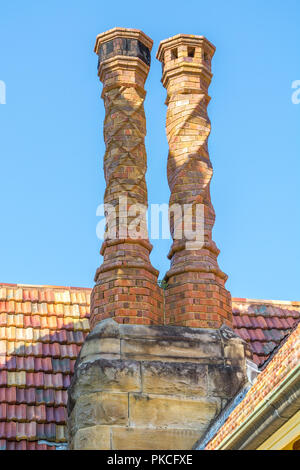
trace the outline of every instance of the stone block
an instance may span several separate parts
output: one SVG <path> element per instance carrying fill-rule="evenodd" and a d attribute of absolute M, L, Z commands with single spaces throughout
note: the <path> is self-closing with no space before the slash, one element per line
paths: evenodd
<path fill-rule="evenodd" d="M 224 345 L 224 354 L 225 360 L 227 364 L 237 365 L 241 365 L 244 363 L 245 359 L 245 349 L 244 345 L 240 342 L 236 341 L 231 341 Z"/>
<path fill-rule="evenodd" d="M 104 426 L 98 425 L 93 427 L 82 428 L 77 431 L 72 444 L 71 443 L 71 447 L 77 450 L 110 450 L 110 426 Z"/>
<path fill-rule="evenodd" d="M 245 375 L 246 374 L 245 363 L 245 358 L 249 353 L 247 343 L 230 328 L 223 325 L 219 330 L 221 338 L 223 344 L 225 364 L 230 365 L 234 367 L 239 367 L 244 370 Z"/>
<path fill-rule="evenodd" d="M 208 365 L 208 394 L 211 396 L 216 396 L 224 398 L 231 398 L 237 394 L 244 382 L 244 375 L 241 369 L 226 365 Z"/>
<path fill-rule="evenodd" d="M 116 338 L 88 338 L 84 343 L 81 350 L 80 355 L 80 359 L 83 359 L 88 356 L 103 354 L 120 354 L 120 340 Z"/>
<path fill-rule="evenodd" d="M 97 325 L 86 340 L 86 344 L 90 343 L 85 356 L 77 359 L 74 376 L 69 390 L 68 411 L 69 415 L 68 426 L 70 448 L 82 449 L 190 449 L 201 437 L 231 398 L 237 393 L 246 380 L 245 365 L 245 344 L 229 327 L 223 327 L 218 330 L 170 326 L 122 325 L 110 319 Z M 109 348 L 110 342 L 121 345 L 120 359 L 108 357 L 109 353 L 99 352 L 101 342 Z"/>
<path fill-rule="evenodd" d="M 75 370 L 71 385 L 68 392 L 69 394 L 68 408 L 69 412 L 73 409 L 74 403 L 80 396 L 94 392 L 107 391 L 127 392 L 130 391 L 140 391 L 141 387 L 140 366 L 138 362 L 127 360 L 116 360 L 98 359 L 89 362 L 79 363 Z"/>
<path fill-rule="evenodd" d="M 121 339 L 121 356 L 130 357 L 135 359 L 146 360 L 152 358 L 158 360 L 161 358 L 165 360 L 182 359 L 189 361 L 196 359 L 205 359 L 205 362 L 210 362 L 210 359 L 216 360 L 217 358 L 221 359 L 222 355 L 220 342 L 209 342 L 182 340 L 176 340 L 149 339 L 151 340 L 129 338 L 127 339 Z"/>
<path fill-rule="evenodd" d="M 216 417 L 221 408 L 221 400 L 217 398 L 207 398 L 191 399 L 181 396 L 170 396 L 147 394 L 138 394 L 130 393 L 129 398 L 129 418 L 130 426 L 179 428 L 186 429 L 196 429 L 202 431 L 206 430 L 212 419 Z"/>
<path fill-rule="evenodd" d="M 205 396 L 207 393 L 207 365 L 184 362 L 159 362 L 153 361 L 151 362 L 143 362 L 141 366 L 142 374 L 142 389 L 143 393 L 151 393 L 173 395 L 198 396 Z"/>
<path fill-rule="evenodd" d="M 124 450 L 128 449 L 135 450 L 174 450 L 178 449 L 185 450 L 191 449 L 195 443 L 201 436 L 201 432 L 184 429 L 159 429 L 135 428 L 113 427 L 112 430 L 112 449 Z"/>
<path fill-rule="evenodd" d="M 126 425 L 128 421 L 128 393 L 99 392 L 101 393 L 94 393 L 82 395 L 77 401 L 72 413 L 75 414 L 75 423 L 76 429 L 84 428 L 90 426 L 109 424 L 122 424 Z"/>
<path fill-rule="evenodd" d="M 87 342 L 89 339 L 110 338 L 118 338 L 120 337 L 120 333 L 119 324 L 112 319 L 107 319 L 105 320 L 104 320 L 100 323 L 96 324 L 95 326 L 89 334 L 86 339 Z"/>
<path fill-rule="evenodd" d="M 120 336 L 123 338 L 155 339 L 168 340 L 180 340 L 193 341 L 207 343 L 218 341 L 220 337 L 218 330 L 212 329 L 203 329 L 186 327 L 167 325 L 153 325 L 149 326 L 145 325 L 128 325 L 124 324 L 119 326 Z"/>

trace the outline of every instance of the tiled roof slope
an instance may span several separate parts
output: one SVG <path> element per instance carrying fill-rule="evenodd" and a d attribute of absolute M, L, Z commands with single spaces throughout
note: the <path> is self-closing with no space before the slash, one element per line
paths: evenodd
<path fill-rule="evenodd" d="M 50 449 L 55 447 L 37 441 L 44 441 L 62 443 L 66 441 L 65 429 L 67 392 L 75 361 L 89 328 L 88 322 L 90 298 L 90 289 L 43 286 L 32 286 L 0 284 L 0 449 Z"/>
<path fill-rule="evenodd" d="M 91 289 L 48 286 L 31 286 L 12 284 L 0 284 L 0 449 L 48 449 L 55 448 L 54 444 L 66 443 L 66 413 L 67 391 L 77 355 L 89 329 L 88 321 Z M 263 301 L 255 301 L 244 299 L 233 299 L 234 320 L 236 331 L 252 345 L 257 363 L 262 363 L 275 348 L 282 337 L 288 334 L 295 321 L 300 318 L 300 303 Z M 40 441 L 46 441 L 54 445 L 48 445 Z"/>
<path fill-rule="evenodd" d="M 300 322 L 297 326 L 267 365 L 263 371 L 259 375 L 256 381 L 247 393 L 245 397 L 233 411 L 214 437 L 206 446 L 206 450 L 217 450 L 224 440 L 230 436 L 240 426 L 247 421 L 252 414 L 254 414 L 259 405 L 268 400 L 268 396 L 276 390 L 287 376 L 291 372 L 299 368 L 300 362 Z"/>
<path fill-rule="evenodd" d="M 282 341 L 290 332 L 300 318 L 300 302 L 278 301 L 243 299 L 234 298 L 232 303 L 233 307 L 233 325 L 236 332 L 246 341 L 250 344 L 254 360 L 259 367 L 262 367 L 265 362 Z"/>

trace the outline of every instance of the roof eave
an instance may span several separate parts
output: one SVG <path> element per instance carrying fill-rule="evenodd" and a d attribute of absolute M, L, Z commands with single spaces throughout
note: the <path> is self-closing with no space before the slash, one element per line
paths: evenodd
<path fill-rule="evenodd" d="M 300 363 L 285 378 L 254 410 L 241 425 L 228 435 L 224 439 L 214 450 L 255 450 L 294 415 L 300 409 Z M 195 447 L 196 450 L 203 450 L 205 437 Z M 219 426 L 213 436 L 209 435 L 209 441 L 205 441 L 205 448 L 218 432 Z"/>

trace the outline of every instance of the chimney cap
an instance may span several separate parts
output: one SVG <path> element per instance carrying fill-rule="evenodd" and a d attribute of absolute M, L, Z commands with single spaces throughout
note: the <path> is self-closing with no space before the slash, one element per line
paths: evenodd
<path fill-rule="evenodd" d="M 137 29 L 116 27 L 97 35 L 94 51 L 97 55 L 99 50 L 100 45 L 113 39 L 117 38 L 121 38 L 136 39 L 142 43 L 151 51 L 153 44 L 153 40 L 142 31 Z"/>
<path fill-rule="evenodd" d="M 201 46 L 205 45 L 210 50 L 211 58 L 216 50 L 216 48 L 205 36 L 195 35 L 182 34 L 178 34 L 174 36 L 166 39 L 160 42 L 156 57 L 159 61 L 164 62 L 164 56 L 163 54 L 165 50 L 176 47 L 183 44 L 193 46 Z"/>

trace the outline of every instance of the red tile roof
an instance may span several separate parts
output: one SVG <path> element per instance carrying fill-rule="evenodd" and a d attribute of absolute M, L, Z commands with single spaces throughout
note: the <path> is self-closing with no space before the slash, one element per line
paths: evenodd
<path fill-rule="evenodd" d="M 76 358 L 89 329 L 88 321 L 91 289 L 84 289 L 48 286 L 32 286 L 0 284 L 0 449 L 16 450 L 21 449 L 55 449 L 54 443 L 66 443 L 66 411 L 67 393 Z M 48 445 L 39 441 L 48 441 Z"/>
<path fill-rule="evenodd" d="M 275 350 L 285 337 L 287 337 L 300 318 L 300 302 L 278 301 L 243 299 L 234 298 L 232 303 L 233 307 L 233 325 L 235 330 L 243 339 L 249 343 L 253 354 L 253 359 L 259 367 L 263 366 L 265 362 Z"/>
<path fill-rule="evenodd" d="M 300 322 L 297 326 L 260 374 L 257 379 L 244 398 L 231 413 L 223 425 L 206 447 L 207 450 L 216 450 L 223 443 L 225 439 L 231 436 L 233 432 L 249 419 L 252 414 L 254 414 L 257 408 L 262 402 L 267 401 L 269 396 L 276 390 L 287 376 L 290 373 L 299 367 L 300 359 Z"/>
<path fill-rule="evenodd" d="M 49 286 L 31 286 L 12 284 L 0 284 L 0 449 L 54 449 L 56 444 L 66 442 L 66 413 L 67 393 L 76 358 L 89 329 L 88 321 L 91 289 Z M 300 318 L 300 303 L 263 301 L 256 301 L 244 299 L 233 299 L 234 322 L 236 331 L 251 345 L 255 353 L 254 357 L 258 364 L 262 364 L 278 344 L 281 338 L 288 334 L 295 321 Z M 40 441 L 54 443 L 48 445 Z"/>

